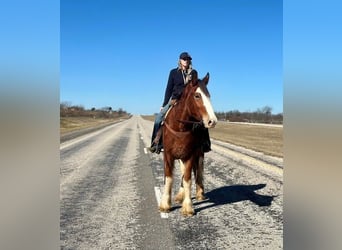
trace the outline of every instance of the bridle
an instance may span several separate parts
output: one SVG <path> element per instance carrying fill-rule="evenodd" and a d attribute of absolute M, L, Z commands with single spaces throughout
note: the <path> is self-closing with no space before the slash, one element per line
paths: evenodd
<path fill-rule="evenodd" d="M 169 131 L 173 134 L 178 137 L 182 137 L 192 133 L 193 131 L 193 129 L 192 130 L 184 131 L 176 131 L 169 126 L 164 119 L 164 124 Z M 187 120 L 183 120 L 177 119 L 178 122 L 185 124 L 193 124 L 193 128 L 195 128 L 195 127 L 203 125 L 203 121 L 197 121 Z M 179 102 L 177 102 L 172 106 L 174 106 Z"/>

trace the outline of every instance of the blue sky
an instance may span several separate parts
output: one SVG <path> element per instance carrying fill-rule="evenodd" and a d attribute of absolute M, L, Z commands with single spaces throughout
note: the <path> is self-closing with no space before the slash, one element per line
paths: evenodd
<path fill-rule="evenodd" d="M 61 0 L 60 7 L 60 65 L 60 102 L 67 101 L 75 105 L 82 105 L 86 108 L 110 106 L 114 109 L 121 108 L 132 114 L 152 114 L 158 111 L 163 99 L 169 71 L 177 65 L 178 57 L 181 52 L 188 51 L 193 59 L 193 66 L 202 78 L 208 71 L 210 74 L 209 89 L 215 111 L 254 111 L 267 105 L 271 107 L 274 114 L 283 112 L 282 45 L 282 1 L 274 0 L 197 1 L 193 0 L 157 1 L 145 1 L 131 0 L 125 1 L 103 0 Z"/>

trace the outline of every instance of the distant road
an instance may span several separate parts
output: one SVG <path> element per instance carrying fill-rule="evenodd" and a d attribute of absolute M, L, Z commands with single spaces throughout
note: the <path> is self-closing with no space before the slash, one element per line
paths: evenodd
<path fill-rule="evenodd" d="M 157 207 L 157 201 L 163 186 L 163 166 L 162 155 L 150 154 L 146 149 L 150 142 L 153 122 L 145 120 L 138 116 L 134 116 L 130 119 L 61 143 L 60 148 L 61 167 L 60 172 L 60 225 L 61 249 L 283 249 L 283 164 L 281 159 L 270 157 L 256 152 L 218 141 L 213 140 L 212 151 L 206 154 L 204 179 L 207 200 L 199 202 L 194 200 L 195 215 L 190 218 L 183 218 L 180 213 L 179 205 L 173 204 L 174 208 L 169 214 L 159 214 Z M 176 164 L 174 189 L 176 193 L 180 179 L 178 164 Z"/>

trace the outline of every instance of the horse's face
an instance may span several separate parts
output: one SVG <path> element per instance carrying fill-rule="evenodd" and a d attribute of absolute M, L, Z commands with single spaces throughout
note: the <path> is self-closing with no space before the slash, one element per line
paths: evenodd
<path fill-rule="evenodd" d="M 192 113 L 191 115 L 195 118 L 202 121 L 203 122 L 205 127 L 208 128 L 214 128 L 217 122 L 217 118 L 214 112 L 210 99 L 210 95 L 208 90 L 207 87 L 209 80 L 209 73 L 207 73 L 207 75 L 201 80 L 196 80 L 191 82 L 192 88 L 192 92 L 189 97 L 191 99 L 189 103 L 192 107 L 190 108 Z"/>

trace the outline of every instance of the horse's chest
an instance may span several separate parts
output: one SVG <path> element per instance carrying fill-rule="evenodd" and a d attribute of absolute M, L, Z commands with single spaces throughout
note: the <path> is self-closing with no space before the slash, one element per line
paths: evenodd
<path fill-rule="evenodd" d="M 194 145 L 193 141 L 188 141 L 178 140 L 177 142 L 176 140 L 171 149 L 172 153 L 173 154 L 175 158 L 180 159 L 188 158 L 188 156 L 192 154 L 194 150 Z"/>

